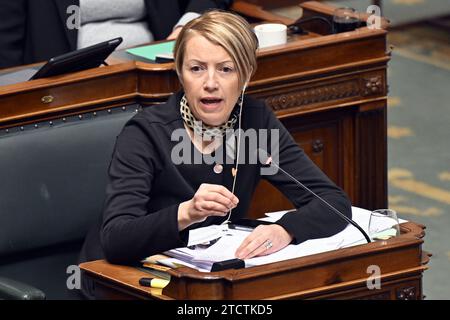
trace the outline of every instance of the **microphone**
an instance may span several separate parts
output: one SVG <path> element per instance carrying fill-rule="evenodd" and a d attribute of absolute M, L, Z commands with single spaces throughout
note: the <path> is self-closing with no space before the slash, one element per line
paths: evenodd
<path fill-rule="evenodd" d="M 275 163 L 272 161 L 272 157 L 264 150 L 259 148 L 257 149 L 258 157 L 261 163 L 262 163 L 266 166 L 273 166 L 279 170 L 293 181 L 311 194 L 325 204 L 334 211 L 337 215 L 348 223 L 352 225 L 360 231 L 363 235 L 368 243 L 372 242 L 369 237 L 365 231 L 355 222 L 351 219 L 346 216 L 330 204 L 324 199 L 311 190 L 306 186 Z"/>

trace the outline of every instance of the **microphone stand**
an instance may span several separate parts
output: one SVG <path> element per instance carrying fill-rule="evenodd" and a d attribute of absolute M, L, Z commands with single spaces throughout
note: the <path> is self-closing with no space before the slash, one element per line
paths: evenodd
<path fill-rule="evenodd" d="M 355 222 L 354 221 L 343 214 L 331 205 L 321 197 L 319 196 L 306 186 L 276 164 L 271 161 L 271 158 L 267 158 L 270 159 L 270 163 L 268 163 L 269 166 L 272 165 L 274 166 L 297 184 L 312 194 L 323 203 L 325 204 L 341 217 L 343 219 L 350 224 L 357 228 L 364 236 L 368 244 L 372 242 L 366 232 Z"/>

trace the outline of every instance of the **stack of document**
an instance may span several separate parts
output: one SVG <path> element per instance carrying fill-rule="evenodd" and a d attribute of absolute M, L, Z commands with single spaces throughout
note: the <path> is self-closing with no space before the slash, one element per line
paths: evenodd
<path fill-rule="evenodd" d="M 159 260 L 158 262 L 168 265 L 179 264 L 189 266 L 203 272 L 210 271 L 214 263 L 235 258 L 235 252 L 242 242 L 250 233 L 249 231 L 245 231 L 226 228 L 226 231 L 222 231 L 219 238 L 215 238 L 216 242 L 208 247 L 203 247 L 199 245 L 190 246 L 182 248 L 178 248 L 165 252 L 165 254 L 175 259 Z M 191 241 L 194 243 L 202 244 L 199 241 Z M 211 229 L 216 229 L 216 226 L 211 226 Z M 210 229 L 210 227 L 206 227 L 201 229 Z M 209 230 L 204 231 L 208 233 Z M 223 229 L 223 226 L 219 226 Z"/>
<path fill-rule="evenodd" d="M 185 265 L 203 272 L 209 272 L 214 262 L 224 261 L 235 258 L 235 252 L 245 238 L 249 235 L 249 231 L 230 229 L 217 225 L 194 230 L 190 234 L 189 245 L 194 244 L 193 247 L 177 248 L 164 253 L 172 258 L 159 260 L 158 262 L 172 267 L 177 267 L 181 265 Z M 245 266 L 249 267 L 311 255 L 366 243 L 364 236 L 353 225 L 348 225 L 344 230 L 331 237 L 309 240 L 297 245 L 289 245 L 281 250 L 270 255 L 257 257 L 245 260 Z M 369 224 L 370 211 L 355 207 L 352 208 L 353 220 L 358 224 L 367 232 Z M 281 212 L 268 213 L 266 218 L 262 219 L 268 221 L 276 221 L 289 211 L 279 211 Z M 206 248 L 196 245 L 205 241 L 209 241 L 214 239 L 218 241 Z M 380 226 L 380 228 L 389 228 L 393 225 L 387 226 Z M 407 220 L 399 220 L 400 224 Z"/>

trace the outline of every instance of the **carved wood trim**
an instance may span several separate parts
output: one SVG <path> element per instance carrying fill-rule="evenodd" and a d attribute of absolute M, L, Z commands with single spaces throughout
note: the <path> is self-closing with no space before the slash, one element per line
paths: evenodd
<path fill-rule="evenodd" d="M 396 298 L 399 300 L 417 300 L 417 288 L 413 286 L 414 287 L 407 287 L 405 288 L 397 289 L 396 294 Z"/>
<path fill-rule="evenodd" d="M 364 97 L 374 95 L 378 95 L 384 93 L 385 81 L 382 75 L 378 74 L 379 75 L 365 76 L 361 78 L 355 78 L 332 83 L 320 84 L 306 88 L 297 87 L 296 89 L 267 97 L 266 96 L 265 101 L 269 107 L 276 111 L 308 106 L 313 104 L 339 100 L 344 99 L 358 97 Z"/>
<path fill-rule="evenodd" d="M 316 139 L 312 144 L 312 149 L 315 154 L 321 153 L 323 151 L 324 147 L 324 141 L 321 139 Z"/>
<path fill-rule="evenodd" d="M 429 263 L 431 256 L 432 258 L 432 253 L 430 253 L 426 251 L 422 251 L 422 262 L 421 260 L 422 265 L 425 265 Z"/>
<path fill-rule="evenodd" d="M 376 77 L 365 78 L 361 81 L 363 81 L 363 88 L 364 88 L 363 92 L 363 96 L 378 94 L 383 92 L 384 85 L 385 85 L 383 80 L 381 76 L 374 76 Z"/>
<path fill-rule="evenodd" d="M 289 83 L 298 79 L 303 79 L 314 78 L 318 76 L 331 75 L 339 74 L 340 75 L 355 73 L 353 74 L 365 72 L 381 69 L 385 70 L 387 62 L 391 59 L 387 56 L 382 56 L 384 57 L 366 60 L 354 61 L 354 62 L 336 65 L 329 67 L 316 68 L 309 70 L 298 72 L 293 71 L 285 75 L 275 75 L 268 77 L 264 77 L 264 79 L 260 79 L 255 75 L 250 83 L 251 87 L 256 88 L 267 86 L 279 82 L 285 82 Z M 258 62 L 258 70 L 264 68 L 263 62 Z"/>
<path fill-rule="evenodd" d="M 284 93 L 272 96 L 265 99 L 266 103 L 275 111 L 305 106 L 311 104 L 335 100 L 346 98 L 355 97 L 360 94 L 358 79 L 353 79 L 351 80 L 332 84 L 316 86 L 299 90 L 295 92 Z"/>
<path fill-rule="evenodd" d="M 382 275 L 381 280 L 382 289 L 378 290 L 368 290 L 366 285 L 367 281 L 367 278 L 363 278 L 343 283 L 334 284 L 301 291 L 292 293 L 277 295 L 269 298 L 274 300 L 295 299 L 343 299 L 377 299 L 385 299 L 378 296 L 383 295 L 386 291 L 389 292 L 389 297 L 384 300 L 389 300 L 395 297 L 397 288 L 402 285 L 405 286 L 412 287 L 411 282 L 405 283 L 405 281 L 414 280 L 421 277 L 421 273 L 427 269 L 421 269 L 420 267 L 406 270 L 399 272 L 395 272 Z M 417 291 L 420 295 L 420 287 L 417 287 Z"/>

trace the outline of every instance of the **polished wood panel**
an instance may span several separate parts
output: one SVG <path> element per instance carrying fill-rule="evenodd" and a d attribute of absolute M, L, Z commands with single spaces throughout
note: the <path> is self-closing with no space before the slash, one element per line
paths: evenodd
<path fill-rule="evenodd" d="M 342 153 L 346 150 L 343 145 L 340 145 L 340 138 L 345 117 L 341 112 L 329 112 L 325 117 L 314 115 L 307 115 L 300 118 L 295 117 L 291 118 L 283 119 L 283 123 L 290 132 L 294 138 L 319 168 L 328 173 L 328 177 L 340 185 L 344 185 L 343 175 L 345 170 Z M 293 208 L 291 202 L 285 197 L 276 188 L 263 180 L 253 196 L 252 206 L 249 211 L 250 216 L 254 218 L 258 218 L 265 212 L 278 211 L 282 208 L 288 209 Z M 260 212 L 263 207 L 264 212 Z"/>
<path fill-rule="evenodd" d="M 305 0 L 275 0 L 277 1 L 271 0 L 250 0 L 240 1 L 238 0 L 234 2 L 242 2 L 247 3 L 261 7 L 261 9 L 269 10 L 271 9 L 284 7 L 293 6 L 297 5 L 303 2 L 308 2 Z M 382 2 L 382 0 L 372 0 L 371 3 L 380 6 Z"/>

